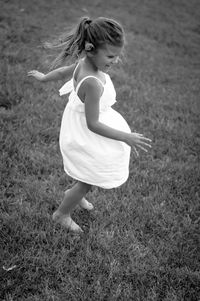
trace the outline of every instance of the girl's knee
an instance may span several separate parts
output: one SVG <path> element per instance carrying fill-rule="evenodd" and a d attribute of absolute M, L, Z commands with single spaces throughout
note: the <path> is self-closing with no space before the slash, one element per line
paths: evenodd
<path fill-rule="evenodd" d="M 82 191 L 85 193 L 86 193 L 91 189 L 91 185 L 83 182 L 79 182 L 79 187 L 81 190 Z"/>

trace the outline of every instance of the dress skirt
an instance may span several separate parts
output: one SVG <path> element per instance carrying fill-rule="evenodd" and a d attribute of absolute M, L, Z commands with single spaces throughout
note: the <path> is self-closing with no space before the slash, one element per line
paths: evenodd
<path fill-rule="evenodd" d="M 127 180 L 129 173 L 130 148 L 126 143 L 108 138 L 97 134 L 88 129 L 84 112 L 81 112 L 67 105 L 63 114 L 60 133 L 60 148 L 63 160 L 64 168 L 65 172 L 71 177 L 79 181 L 107 189 L 109 189 L 120 186 Z M 122 116 L 122 115 L 110 107 L 105 112 L 101 112 L 99 116 L 99 121 L 110 127 L 121 131 L 130 132 L 130 129 L 126 121 Z"/>

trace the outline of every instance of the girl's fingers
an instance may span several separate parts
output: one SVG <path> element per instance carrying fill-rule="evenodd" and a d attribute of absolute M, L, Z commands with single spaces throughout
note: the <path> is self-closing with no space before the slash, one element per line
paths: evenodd
<path fill-rule="evenodd" d="M 146 141 L 152 142 L 153 141 L 149 138 L 143 136 L 143 134 L 135 133 L 139 140 L 140 139 L 142 142 L 143 140 Z"/>
<path fill-rule="evenodd" d="M 134 146 L 133 149 L 135 153 L 136 157 L 139 157 L 139 154 L 136 148 Z"/>
<path fill-rule="evenodd" d="M 149 151 L 140 145 L 137 145 L 139 148 L 146 152 L 147 152 Z"/>
<path fill-rule="evenodd" d="M 143 137 L 140 139 L 151 142 L 153 141 L 149 138 Z"/>
<path fill-rule="evenodd" d="M 153 141 L 149 138 L 144 137 L 143 134 L 135 133 L 134 133 L 136 137 L 135 137 L 136 139 L 134 140 L 136 140 L 134 144 L 136 144 L 136 146 L 133 145 L 132 147 L 134 152 L 137 157 L 139 156 L 139 154 L 136 148 L 137 147 L 146 152 L 148 152 L 148 149 L 146 148 L 150 148 L 152 147 L 150 143 L 151 142 Z"/>
<path fill-rule="evenodd" d="M 137 133 L 133 133 L 136 134 L 138 136 L 143 136 L 143 134 Z"/>
<path fill-rule="evenodd" d="M 142 137 L 145 139 L 152 140 L 148 138 L 144 136 L 145 135 L 140 133 L 134 132 L 135 135 Z"/>
<path fill-rule="evenodd" d="M 136 144 L 138 145 L 142 145 L 150 148 L 153 147 L 149 144 L 145 142 L 141 141 Z"/>
<path fill-rule="evenodd" d="M 31 76 L 35 74 L 35 72 L 33 71 L 29 71 L 28 74 L 28 76 Z"/>
<path fill-rule="evenodd" d="M 36 70 L 32 70 L 28 72 L 28 75 L 32 75 L 36 74 L 37 71 Z"/>

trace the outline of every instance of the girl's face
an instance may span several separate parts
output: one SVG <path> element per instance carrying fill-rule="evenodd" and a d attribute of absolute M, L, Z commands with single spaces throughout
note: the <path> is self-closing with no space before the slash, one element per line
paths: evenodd
<path fill-rule="evenodd" d="M 95 53 L 91 54 L 90 59 L 94 66 L 99 70 L 103 72 L 107 72 L 113 64 L 117 63 L 123 47 L 115 46 L 114 46 L 110 44 L 106 44 L 102 47 L 97 49 L 97 50 Z"/>

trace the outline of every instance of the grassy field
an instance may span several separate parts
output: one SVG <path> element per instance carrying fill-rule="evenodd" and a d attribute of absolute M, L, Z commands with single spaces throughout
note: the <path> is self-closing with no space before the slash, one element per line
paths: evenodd
<path fill-rule="evenodd" d="M 87 301 L 130 301 L 200 301 L 200 294 L 199 230 L 200 170 L 199 161 L 200 149 L 199 112 L 200 78 L 200 2 L 196 0 L 109 0 L 56 0 L 2 0 L 0 15 L 0 66 L 1 70 L 0 85 L 0 145 L 1 149 L 0 242 L 0 300 L 7 301 Z M 133 131 L 141 132 L 153 140 L 152 149 L 148 154 L 142 154 L 138 160 L 131 156 L 129 180 L 120 188 L 109 190 L 95 188 L 88 194 L 88 198 L 95 206 L 94 211 L 90 213 L 75 209 L 73 217 L 85 230 L 83 235 L 77 236 L 53 224 L 51 217 L 53 212 L 62 198 L 63 191 L 74 183 L 64 172 L 58 144 L 58 138 L 61 119 L 67 98 L 58 96 L 58 90 L 63 82 L 41 84 L 27 77 L 27 72 L 33 68 L 47 73 L 52 56 L 41 47 L 42 43 L 50 40 L 83 15 L 96 17 L 101 15 L 118 19 L 124 26 L 127 36 L 127 43 L 124 61 L 115 67 L 111 73 L 117 92 L 118 104 L 114 107 L 125 117 Z"/>

